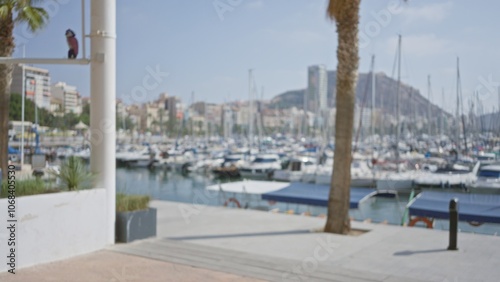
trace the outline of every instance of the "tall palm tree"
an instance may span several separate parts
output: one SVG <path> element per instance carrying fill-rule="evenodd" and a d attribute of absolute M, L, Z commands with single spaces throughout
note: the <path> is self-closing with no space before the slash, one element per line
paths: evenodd
<path fill-rule="evenodd" d="M 358 52 L 358 32 L 360 0 L 329 0 L 327 12 L 328 17 L 336 22 L 338 36 L 337 59 L 336 105 L 334 170 L 332 174 L 332 178 L 328 203 L 328 213 L 325 228 L 325 232 L 341 234 L 347 234 L 350 230 L 349 208 L 351 175 L 352 143 L 355 97 L 359 59 Z"/>
<path fill-rule="evenodd" d="M 11 57 L 15 46 L 13 32 L 15 24 L 26 23 L 29 31 L 34 32 L 42 28 L 48 21 L 49 17 L 47 12 L 42 8 L 36 6 L 42 0 L 0 0 L 0 57 Z M 2 169 L 3 179 L 7 178 L 8 155 L 8 123 L 10 95 L 10 89 L 12 78 L 12 65 L 6 64 L 0 64 L 0 168 Z"/>

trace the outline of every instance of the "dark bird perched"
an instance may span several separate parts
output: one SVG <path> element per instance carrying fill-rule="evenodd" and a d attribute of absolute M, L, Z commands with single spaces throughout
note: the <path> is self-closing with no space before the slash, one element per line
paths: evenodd
<path fill-rule="evenodd" d="M 65 34 L 66 36 L 67 41 L 69 49 L 68 52 L 68 58 L 70 59 L 74 59 L 77 57 L 78 53 L 78 42 L 76 38 L 75 34 L 71 29 L 67 29 Z"/>

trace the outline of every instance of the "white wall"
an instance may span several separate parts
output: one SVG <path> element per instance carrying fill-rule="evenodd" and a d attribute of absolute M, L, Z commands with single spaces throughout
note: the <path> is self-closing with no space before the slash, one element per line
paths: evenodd
<path fill-rule="evenodd" d="M 106 246 L 106 195 L 105 189 L 92 189 L 73 192 L 67 192 L 20 197 L 16 199 L 17 228 L 16 233 L 16 270 L 37 264 L 59 260 L 99 250 Z M 7 260 L 8 251 L 7 240 L 10 234 L 7 228 L 7 199 L 0 199 L 0 272 L 8 271 Z"/>

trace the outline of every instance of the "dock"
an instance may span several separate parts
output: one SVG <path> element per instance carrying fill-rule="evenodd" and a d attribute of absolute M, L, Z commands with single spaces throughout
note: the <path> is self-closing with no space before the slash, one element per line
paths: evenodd
<path fill-rule="evenodd" d="M 153 201 L 152 206 L 158 210 L 158 237 L 126 244 L 116 244 L 96 253 L 20 270 L 15 276 L 6 273 L 0 274 L 0 281 L 27 281 L 22 277 L 37 277 L 36 281 L 58 281 L 66 277 L 84 277 L 93 273 L 92 281 L 195 281 L 201 277 L 206 281 L 498 281 L 500 257 L 500 238 L 496 236 L 462 233 L 458 233 L 458 251 L 448 251 L 448 231 L 357 222 L 352 222 L 353 229 L 358 231 L 356 235 L 338 235 L 319 232 L 325 224 L 325 218 L 296 215 L 279 214 L 260 211 L 218 207 L 163 201 Z M 119 280 L 117 273 L 127 278 Z M 152 276 L 153 272 L 161 276 Z"/>

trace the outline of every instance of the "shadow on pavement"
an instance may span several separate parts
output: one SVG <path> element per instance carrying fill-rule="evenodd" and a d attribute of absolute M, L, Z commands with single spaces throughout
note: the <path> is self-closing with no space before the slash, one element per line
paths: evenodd
<path fill-rule="evenodd" d="M 284 231 L 268 232 L 246 233 L 234 234 L 212 235 L 189 236 L 179 237 L 167 237 L 167 239 L 174 240 L 189 240 L 210 239 L 233 238 L 242 237 L 250 237 L 265 236 L 284 235 L 288 235 L 305 234 L 312 233 L 312 231 L 310 230 L 292 230 L 290 231 Z"/>
<path fill-rule="evenodd" d="M 445 252 L 448 250 L 446 249 L 436 249 L 432 250 L 424 250 L 412 251 L 408 250 L 394 253 L 393 255 L 396 256 L 408 256 L 416 254 L 434 253 L 441 252 Z"/>

